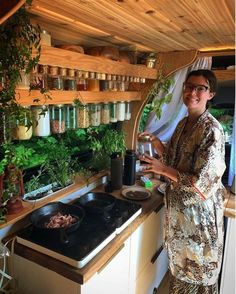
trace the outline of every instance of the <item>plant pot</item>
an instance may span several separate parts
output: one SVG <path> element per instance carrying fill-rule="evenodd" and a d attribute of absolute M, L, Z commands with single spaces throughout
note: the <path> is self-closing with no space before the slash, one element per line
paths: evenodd
<path fill-rule="evenodd" d="M 23 210 L 22 200 L 17 196 L 10 198 L 7 202 L 6 209 L 7 207 L 7 213 L 8 215 L 17 213 Z"/>

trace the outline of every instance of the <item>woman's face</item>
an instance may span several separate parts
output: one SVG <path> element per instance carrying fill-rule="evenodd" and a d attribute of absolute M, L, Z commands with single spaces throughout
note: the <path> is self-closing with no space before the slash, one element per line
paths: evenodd
<path fill-rule="evenodd" d="M 186 106 L 187 106 L 188 110 L 203 112 L 206 108 L 207 101 L 213 98 L 215 94 L 216 93 L 210 92 L 210 87 L 208 81 L 202 76 L 192 76 L 184 83 L 183 94 L 183 101 Z"/>

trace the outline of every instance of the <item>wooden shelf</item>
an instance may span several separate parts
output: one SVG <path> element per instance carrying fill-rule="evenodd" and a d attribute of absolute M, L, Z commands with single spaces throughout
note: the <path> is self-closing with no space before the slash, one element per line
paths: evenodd
<path fill-rule="evenodd" d="M 95 57 L 90 55 L 82 54 L 75 52 L 58 48 L 47 46 L 42 46 L 41 51 L 41 55 L 39 63 L 45 65 L 59 66 L 59 67 L 75 69 L 87 71 L 111 74 L 128 76 L 145 78 L 146 79 L 157 79 L 158 74 L 156 69 L 150 68 L 143 65 L 134 65 L 126 63 L 115 61 L 110 60 L 106 58 L 100 57 Z"/>
<path fill-rule="evenodd" d="M 221 81 L 231 80 L 235 80 L 235 70 L 233 69 L 231 70 L 213 70 L 213 71 L 215 74 L 218 80 Z"/>
<path fill-rule="evenodd" d="M 38 105 L 47 104 L 45 105 L 54 104 L 72 104 L 74 99 L 79 99 L 83 103 L 97 103 L 101 102 L 124 101 L 141 101 L 141 92 L 132 91 L 126 92 L 99 92 L 79 91 L 81 92 L 75 91 L 60 91 L 52 90 L 47 93 L 51 98 L 45 101 L 45 95 L 41 94 L 39 90 L 33 90 L 31 91 L 18 89 L 16 92 L 16 97 L 17 101 L 22 105 Z M 34 102 L 35 99 L 39 99 L 39 102 Z"/>

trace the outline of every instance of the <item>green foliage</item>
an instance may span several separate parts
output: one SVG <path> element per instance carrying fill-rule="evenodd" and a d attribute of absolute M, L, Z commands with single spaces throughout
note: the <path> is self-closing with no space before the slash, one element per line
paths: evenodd
<path fill-rule="evenodd" d="M 126 148 L 125 147 L 125 135 L 122 131 L 120 132 L 119 132 L 115 130 L 107 130 L 101 140 L 101 143 L 103 147 L 103 152 L 104 152 L 109 156 L 116 152 L 121 152 L 123 155 L 124 153 Z"/>
<path fill-rule="evenodd" d="M 169 78 L 164 77 L 161 72 L 160 72 L 158 80 L 155 82 L 150 91 L 148 94 L 148 98 L 147 100 L 148 102 L 144 108 L 140 121 L 139 130 L 140 132 L 144 131 L 149 114 L 152 110 L 156 115 L 159 120 L 161 118 L 163 105 L 166 104 L 170 103 L 173 95 L 172 93 L 169 93 L 170 88 L 173 84 L 174 82 L 173 78 L 169 77 Z"/>
<path fill-rule="evenodd" d="M 0 26 L 0 79 L 5 80 L 5 86 L 0 93 L 0 103 L 4 106 L 12 104 L 16 107 L 15 92 L 16 84 L 21 80 L 21 71 L 24 70 L 29 73 L 39 61 L 40 53 L 40 27 L 31 25 L 29 14 L 23 5 L 16 13 Z M 36 49 L 36 54 L 33 58 L 32 56 L 33 49 Z"/>
<path fill-rule="evenodd" d="M 30 148 L 28 149 L 23 146 L 16 146 L 11 143 L 6 143 L 2 145 L 2 149 L 3 157 L 1 161 L 0 162 L 0 173 L 1 175 L 4 171 L 6 166 L 11 165 L 13 165 L 20 169 L 21 169 L 26 165 L 27 165 L 30 160 L 30 158 L 34 152 L 34 150 Z"/>

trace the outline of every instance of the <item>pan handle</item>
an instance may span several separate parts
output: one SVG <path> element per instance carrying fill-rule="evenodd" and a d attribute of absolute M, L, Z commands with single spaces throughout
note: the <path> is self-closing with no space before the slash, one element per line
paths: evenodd
<path fill-rule="evenodd" d="M 64 244 L 68 244 L 69 242 L 69 240 L 68 235 L 67 235 L 65 230 L 64 229 L 60 231 L 60 241 Z"/>

